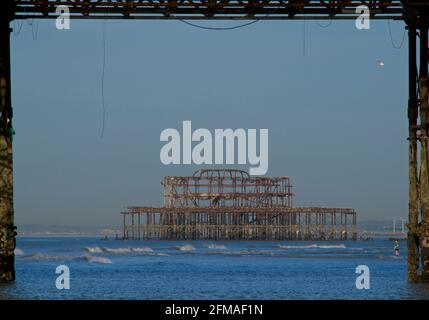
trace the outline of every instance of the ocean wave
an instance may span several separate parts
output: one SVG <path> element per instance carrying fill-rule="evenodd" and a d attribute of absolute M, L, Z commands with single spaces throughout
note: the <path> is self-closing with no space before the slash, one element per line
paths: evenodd
<path fill-rule="evenodd" d="M 16 255 L 23 255 L 24 253 L 24 251 L 18 248 L 15 248 L 14 253 Z"/>
<path fill-rule="evenodd" d="M 91 263 L 110 264 L 113 262 L 110 259 L 102 257 L 86 255 L 77 257 L 73 256 L 54 256 L 38 253 L 30 255 L 23 257 L 27 260 L 38 261 L 62 261 L 67 260 L 65 261 L 76 260 L 83 260 Z"/>
<path fill-rule="evenodd" d="M 101 249 L 105 252 L 116 254 L 130 253 L 131 252 L 131 248 L 110 248 L 104 247 Z"/>
<path fill-rule="evenodd" d="M 97 247 L 87 247 L 83 248 L 86 249 L 84 250 L 90 253 L 102 253 L 103 251 L 100 247 L 96 246 Z"/>
<path fill-rule="evenodd" d="M 207 246 L 207 248 L 212 249 L 222 250 L 226 250 L 228 249 L 224 246 L 226 245 L 224 245 L 211 244 Z"/>
<path fill-rule="evenodd" d="M 54 261 L 67 260 L 71 260 L 75 258 L 72 256 L 57 256 L 49 255 L 41 253 L 36 253 L 34 254 L 26 255 L 21 258 L 23 259 L 33 261 Z"/>
<path fill-rule="evenodd" d="M 145 253 L 153 252 L 153 249 L 149 247 L 144 247 L 140 248 L 132 248 L 130 249 L 134 252 Z"/>
<path fill-rule="evenodd" d="M 93 256 L 84 256 L 83 259 L 90 263 L 107 264 L 112 264 L 112 261 L 109 259 L 105 257 Z"/>
<path fill-rule="evenodd" d="M 148 253 L 148 255 L 153 256 L 171 256 L 169 254 L 165 253 Z"/>
<path fill-rule="evenodd" d="M 377 255 L 378 258 L 384 260 L 386 259 L 391 260 L 389 259 L 396 260 L 401 260 L 406 258 L 403 256 L 396 256 L 393 254 L 391 255 Z"/>
<path fill-rule="evenodd" d="M 89 253 L 103 253 L 116 254 L 137 253 L 148 253 L 153 252 L 153 249 L 149 247 L 135 247 L 137 248 L 129 247 L 115 248 L 103 247 L 101 248 L 97 246 L 95 247 L 85 247 L 84 250 Z"/>
<path fill-rule="evenodd" d="M 248 249 L 244 249 L 240 250 L 243 252 L 252 253 L 269 253 L 273 251 L 270 249 L 261 249 L 249 248 Z"/>
<path fill-rule="evenodd" d="M 347 247 L 343 244 L 335 245 L 324 245 L 313 244 L 309 245 L 278 245 L 278 248 L 285 249 L 310 249 L 314 248 L 327 249 L 344 249 Z"/>
<path fill-rule="evenodd" d="M 191 245 L 184 245 L 182 246 L 176 246 L 172 248 L 179 251 L 192 251 L 196 249 Z"/>
<path fill-rule="evenodd" d="M 344 244 L 340 244 L 338 245 L 318 245 L 318 248 L 327 249 L 346 249 L 346 246 Z"/>

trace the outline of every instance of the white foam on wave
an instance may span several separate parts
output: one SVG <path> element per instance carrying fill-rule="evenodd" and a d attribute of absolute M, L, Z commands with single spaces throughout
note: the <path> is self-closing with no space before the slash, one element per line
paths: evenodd
<path fill-rule="evenodd" d="M 344 249 L 347 247 L 343 244 L 335 245 L 322 245 L 313 244 L 309 245 L 279 245 L 278 248 L 285 249 L 310 249 L 314 248 L 327 249 Z"/>
<path fill-rule="evenodd" d="M 138 247 L 134 248 L 130 247 L 115 248 L 103 247 L 101 248 L 97 246 L 95 247 L 85 247 L 84 250 L 89 253 L 105 253 L 116 254 L 137 253 L 149 253 L 153 252 L 153 249 L 149 247 Z"/>
<path fill-rule="evenodd" d="M 148 253 L 153 252 L 153 249 L 149 247 L 140 247 L 132 248 L 128 247 L 118 248 L 113 248 L 103 247 L 100 252 L 105 252 L 113 254 L 117 254 L 136 253 Z"/>
<path fill-rule="evenodd" d="M 97 247 L 85 247 L 85 251 L 89 252 L 90 253 L 102 253 L 103 251 L 100 247 L 96 246 Z"/>
<path fill-rule="evenodd" d="M 153 252 L 153 249 L 149 247 L 144 247 L 140 248 L 132 248 L 130 249 L 134 252 L 145 253 Z"/>
<path fill-rule="evenodd" d="M 24 251 L 18 248 L 15 248 L 14 253 L 16 255 L 23 255 L 24 253 Z"/>
<path fill-rule="evenodd" d="M 171 256 L 169 254 L 165 253 L 149 253 L 150 256 Z"/>
<path fill-rule="evenodd" d="M 26 260 L 37 261 L 48 261 L 67 260 L 71 260 L 75 257 L 69 256 L 54 256 L 41 253 L 34 253 L 36 254 L 32 254 L 21 257 Z"/>
<path fill-rule="evenodd" d="M 33 261 L 41 262 L 50 261 L 65 261 L 76 260 L 81 261 L 83 260 L 91 263 L 110 264 L 113 262 L 110 259 L 103 257 L 89 255 L 81 256 L 59 256 L 51 255 L 40 253 L 37 253 L 28 255 L 22 257 L 22 259 Z"/>
<path fill-rule="evenodd" d="M 184 246 L 180 246 L 172 247 L 176 250 L 181 251 L 192 251 L 196 249 L 191 245 L 182 245 Z"/>
<path fill-rule="evenodd" d="M 131 248 L 111 248 L 103 247 L 102 250 L 106 252 L 111 253 L 118 254 L 129 253 L 131 252 Z"/>
<path fill-rule="evenodd" d="M 109 259 L 105 257 L 93 256 L 84 256 L 83 258 L 90 263 L 107 264 L 112 264 L 112 261 Z"/>
<path fill-rule="evenodd" d="M 225 250 L 226 250 L 228 249 L 224 246 L 226 245 L 209 244 L 211 245 L 206 246 L 210 249 Z"/>
<path fill-rule="evenodd" d="M 318 248 L 327 249 L 346 249 L 346 246 L 344 244 L 340 244 L 338 245 L 318 245 Z"/>

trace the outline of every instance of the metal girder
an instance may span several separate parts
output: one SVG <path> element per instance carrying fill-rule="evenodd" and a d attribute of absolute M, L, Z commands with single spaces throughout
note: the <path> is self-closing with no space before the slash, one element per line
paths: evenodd
<path fill-rule="evenodd" d="M 0 283 L 3 281 L 11 281 L 15 279 L 14 259 L 15 239 L 16 233 L 14 223 L 13 192 L 13 162 L 12 143 L 13 129 L 12 122 L 11 83 L 10 56 L 10 32 L 11 30 L 9 26 L 10 13 L 0 2 L 0 103 Z"/>
<path fill-rule="evenodd" d="M 356 219 L 356 212 L 351 208 L 292 207 L 292 188 L 289 177 L 272 177 L 250 176 L 246 171 L 231 169 L 201 169 L 194 172 L 193 176 L 166 176 L 163 181 L 164 191 L 164 206 L 158 207 L 129 206 L 122 212 L 124 224 L 123 239 L 164 239 L 173 240 L 196 239 L 228 240 L 232 239 L 249 240 L 282 240 L 303 239 L 299 234 L 304 234 L 304 239 L 322 240 L 329 239 L 347 239 L 348 225 L 351 229 L 351 239 L 357 240 Z M 337 219 L 342 229 L 337 234 Z M 134 223 L 137 216 L 137 227 Z"/>
<path fill-rule="evenodd" d="M 72 1 L 62 0 L 5 0 L 13 3 L 14 19 L 41 18 L 57 18 L 56 7 L 62 5 L 68 6 L 71 18 L 76 19 L 193 19 L 220 20 L 243 19 L 277 20 L 300 19 L 355 19 L 362 12 L 356 9 L 363 4 L 369 8 L 371 19 L 403 19 L 404 7 L 409 6 L 417 7 L 420 11 L 424 8 L 429 8 L 429 2 L 421 0 L 310 0 L 167 0 L 76 0 Z"/>

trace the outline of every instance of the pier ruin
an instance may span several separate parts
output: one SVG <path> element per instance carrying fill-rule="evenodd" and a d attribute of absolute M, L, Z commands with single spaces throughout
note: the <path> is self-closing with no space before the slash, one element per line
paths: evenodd
<path fill-rule="evenodd" d="M 350 239 L 357 240 L 356 211 L 350 208 L 294 207 L 291 181 L 289 177 L 260 177 L 250 176 L 246 171 L 236 170 L 203 169 L 195 171 L 192 176 L 166 176 L 163 181 L 164 191 L 164 205 L 160 207 L 128 206 L 122 213 L 123 218 L 123 239 L 197 240 L 201 239 L 212 240 L 321 240 Z"/>
<path fill-rule="evenodd" d="M 117 20 L 178 20 L 183 21 L 209 20 L 216 21 L 249 20 L 253 21 L 270 20 L 355 20 L 362 16 L 362 6 L 366 6 L 370 12 L 369 19 L 374 20 L 403 21 L 408 33 L 408 113 L 408 178 L 408 189 L 409 193 L 407 235 L 407 277 L 410 282 L 429 281 L 429 138 L 429 106 L 428 102 L 429 82 L 428 61 L 429 0 L 340 0 L 271 0 L 263 1 L 239 0 L 213 1 L 191 0 L 186 1 L 118 0 L 101 1 L 55 0 L 2 0 L 0 4 L 0 190 L 0 282 L 15 280 L 14 250 L 16 245 L 16 233 L 14 205 L 13 160 L 12 138 L 14 133 L 13 124 L 13 111 L 11 90 L 10 35 L 13 29 L 11 24 L 15 21 L 22 21 L 26 19 L 49 19 L 54 20 L 58 18 L 57 7 L 68 5 L 71 19 L 97 20 L 102 19 Z M 123 218 L 143 216 L 143 210 L 140 215 L 130 214 L 133 210 L 141 210 L 129 208 Z M 173 210 L 162 207 L 156 214 L 165 216 L 165 210 Z M 335 222 L 339 213 L 333 213 Z M 182 208 L 183 215 L 189 212 Z M 268 208 L 265 212 L 272 210 Z"/>

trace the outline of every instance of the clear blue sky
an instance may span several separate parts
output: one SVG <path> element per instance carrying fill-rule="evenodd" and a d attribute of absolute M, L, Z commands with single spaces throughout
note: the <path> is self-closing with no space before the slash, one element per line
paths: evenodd
<path fill-rule="evenodd" d="M 303 56 L 303 21 L 260 22 L 245 28 L 231 31 L 209 31 L 192 28 L 178 21 L 106 21 L 105 107 L 107 111 L 104 137 L 100 138 L 102 115 L 101 97 L 102 49 L 102 21 L 71 21 L 71 30 L 57 31 L 54 20 L 43 20 L 36 28 L 24 23 L 18 36 L 12 35 L 12 70 L 15 137 L 15 203 L 17 223 L 33 223 L 67 225 L 119 225 L 121 221 L 118 212 L 126 205 L 162 205 L 161 182 L 163 175 L 189 175 L 195 170 L 195 166 L 164 166 L 159 160 L 160 132 L 166 128 L 181 128 L 182 120 L 192 120 L 193 128 L 269 128 L 269 175 L 287 175 L 291 177 L 296 195 L 295 204 L 303 206 L 344 206 L 357 208 L 359 220 L 376 220 L 407 216 L 407 43 L 399 50 L 393 48 L 389 36 L 387 21 L 372 22 L 370 31 L 356 30 L 352 21 L 334 22 L 327 28 L 321 28 L 313 21 L 306 21 L 306 54 Z M 402 39 L 404 24 L 392 21 L 392 34 L 397 45 Z M 234 25 L 234 22 L 198 22 L 207 25 Z M 385 67 L 378 67 L 377 60 L 385 61 Z"/>

